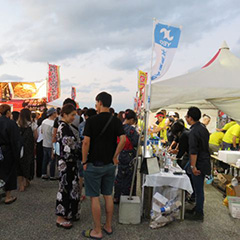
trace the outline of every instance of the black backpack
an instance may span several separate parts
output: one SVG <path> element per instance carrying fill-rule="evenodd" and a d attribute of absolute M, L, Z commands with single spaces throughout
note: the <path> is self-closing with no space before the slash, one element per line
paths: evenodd
<path fill-rule="evenodd" d="M 21 148 L 20 154 L 20 158 L 23 158 L 27 153 L 26 149 L 29 148 L 34 148 L 34 138 L 32 129 L 29 125 L 27 128 L 20 128 L 20 150 Z"/>

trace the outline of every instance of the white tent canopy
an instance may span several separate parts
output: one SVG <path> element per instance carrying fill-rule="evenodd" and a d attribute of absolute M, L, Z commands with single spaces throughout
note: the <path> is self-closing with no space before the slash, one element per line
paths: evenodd
<path fill-rule="evenodd" d="M 208 109 L 218 109 L 235 119 L 240 121 L 240 59 L 233 55 L 230 51 L 225 41 L 222 46 L 214 57 L 200 70 L 177 77 L 158 81 L 152 83 L 151 106 L 152 111 L 165 107 L 184 108 L 193 105 Z"/>

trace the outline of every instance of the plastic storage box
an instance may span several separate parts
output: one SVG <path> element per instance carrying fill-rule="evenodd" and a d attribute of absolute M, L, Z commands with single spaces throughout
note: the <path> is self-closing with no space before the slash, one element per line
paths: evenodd
<path fill-rule="evenodd" d="M 229 210 L 232 217 L 235 218 L 240 219 L 240 197 L 229 197 L 231 196 L 227 197 L 228 199 Z"/>
<path fill-rule="evenodd" d="M 239 158 L 240 160 L 240 151 L 219 151 L 218 156 L 219 159 L 224 162 L 228 164 L 234 164 L 236 163 Z"/>

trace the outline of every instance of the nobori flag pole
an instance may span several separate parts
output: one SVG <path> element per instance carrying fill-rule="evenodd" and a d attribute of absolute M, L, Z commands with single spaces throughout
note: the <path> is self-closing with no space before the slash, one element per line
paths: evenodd
<path fill-rule="evenodd" d="M 154 19 L 153 26 L 153 34 L 151 66 L 151 74 L 148 87 L 148 91 L 146 111 L 146 116 L 145 139 L 145 151 L 146 149 L 148 128 L 151 96 L 151 85 L 153 80 L 159 79 L 165 75 L 169 68 L 173 60 L 176 50 L 177 50 L 181 33 L 181 26 L 179 27 L 171 25 L 160 23 L 158 20 Z M 153 67 L 153 51 L 156 50 L 156 62 Z M 146 154 L 146 150 L 144 153 Z"/>
<path fill-rule="evenodd" d="M 150 106 L 151 96 L 151 88 L 152 76 L 153 60 L 154 42 L 154 32 L 156 21 L 157 21 L 156 18 L 153 18 L 153 23 L 152 40 L 152 49 L 151 60 L 151 64 L 150 77 L 148 81 L 149 81 L 148 86 L 147 98 L 145 110 L 144 127 L 144 157 L 146 157 L 146 152 L 148 131 L 149 119 Z"/>

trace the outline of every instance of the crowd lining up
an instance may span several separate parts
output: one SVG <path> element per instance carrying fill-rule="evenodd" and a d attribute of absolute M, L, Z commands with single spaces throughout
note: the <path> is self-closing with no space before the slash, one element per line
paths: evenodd
<path fill-rule="evenodd" d="M 45 109 L 42 114 L 31 113 L 26 107 L 19 112 L 11 112 L 10 106 L 5 104 L 0 106 L 0 153 L 2 157 L 0 163 L 0 178 L 5 181 L 5 190 L 6 194 L 5 203 L 9 205 L 18 199 L 12 195 L 11 191 L 18 188 L 21 193 L 26 190 L 35 176 L 44 180 L 59 181 L 56 203 L 57 226 L 62 228 L 69 229 L 73 226 L 73 222 L 79 220 L 79 203 L 85 199 L 82 191 L 84 182 L 86 196 L 90 197 L 94 224 L 94 229 L 83 231 L 83 236 L 98 239 L 102 239 L 102 230 L 108 235 L 112 234 L 113 203 L 118 204 L 122 195 L 129 195 L 133 173 L 140 129 L 143 124 L 134 111 L 130 109 L 117 113 L 111 108 L 112 98 L 110 94 L 103 92 L 96 96 L 96 109 L 90 108 L 77 109 L 76 102 L 69 98 L 64 101 L 62 108 Z M 209 133 L 206 127 L 212 119 L 207 114 L 203 115 L 203 119 L 200 123 L 201 112 L 197 107 L 190 107 L 185 118 L 191 129 L 187 129 L 186 123 L 180 118 L 178 112 L 168 112 L 162 110 L 156 114 L 157 122 L 149 128 L 149 135 L 158 134 L 163 144 L 167 146 L 169 152 L 177 155 L 179 165 L 187 171 L 193 185 L 194 193 L 190 199 L 196 205 L 190 213 L 190 220 L 203 220 L 204 216 L 203 208 L 204 204 L 204 182 L 205 176 L 210 174 L 211 170 L 209 146 L 212 152 L 218 149 L 223 140 L 223 149 L 236 149 L 239 143 L 240 131 L 240 126 L 233 120 L 211 135 L 209 141 Z M 101 225 L 101 211 L 99 199 L 100 194 L 104 195 L 106 210 L 106 222 L 104 226 Z M 136 178 L 135 180 L 133 195 L 136 195 Z M 56 178 L 56 165 L 59 171 Z M 111 197 L 114 188 L 114 199 Z"/>

